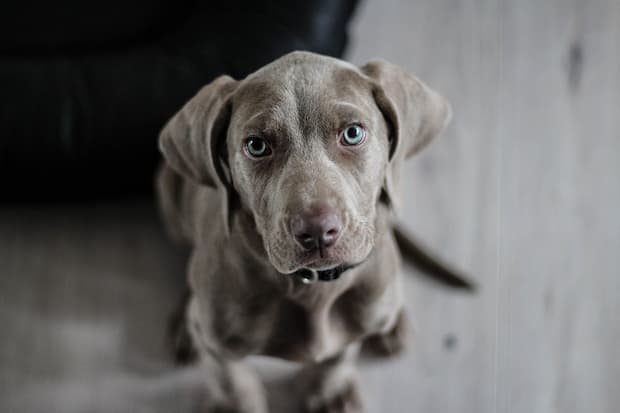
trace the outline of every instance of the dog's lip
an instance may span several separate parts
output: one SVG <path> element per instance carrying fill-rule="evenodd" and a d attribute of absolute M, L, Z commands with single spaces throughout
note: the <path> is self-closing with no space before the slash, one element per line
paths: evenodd
<path fill-rule="evenodd" d="M 335 260 L 330 258 L 323 259 L 315 259 L 311 261 L 302 264 L 295 270 L 303 269 L 307 269 L 317 271 L 324 271 L 334 269 L 338 267 L 347 264 L 344 262 L 339 260 Z"/>
<path fill-rule="evenodd" d="M 339 267 L 347 265 L 347 264 L 343 262 L 337 263 L 332 263 L 321 265 L 313 265 L 313 263 L 306 264 L 300 265 L 294 267 L 290 270 L 283 274 L 292 274 L 298 271 L 303 270 L 320 271 L 324 271 L 333 270 Z"/>
<path fill-rule="evenodd" d="M 325 271 L 332 270 L 344 266 L 349 265 L 349 263 L 343 260 L 339 260 L 330 258 L 319 259 L 313 258 L 308 260 L 302 261 L 293 266 L 285 271 L 281 273 L 286 274 L 291 274 L 301 270 L 320 271 Z"/>
<path fill-rule="evenodd" d="M 337 259 L 334 257 L 319 258 L 313 257 L 305 262 L 303 262 L 292 270 L 291 273 L 301 270 L 305 269 L 313 271 L 325 271 L 334 270 L 340 268 L 350 268 L 355 267 L 365 262 L 372 253 L 373 249 L 372 248 L 366 257 L 359 261 L 348 261 L 345 259 Z"/>
<path fill-rule="evenodd" d="M 312 270 L 327 270 L 346 263 L 344 257 L 340 257 L 328 248 L 325 256 L 321 257 L 318 250 L 307 251 L 297 260 L 297 269 L 306 268 Z"/>

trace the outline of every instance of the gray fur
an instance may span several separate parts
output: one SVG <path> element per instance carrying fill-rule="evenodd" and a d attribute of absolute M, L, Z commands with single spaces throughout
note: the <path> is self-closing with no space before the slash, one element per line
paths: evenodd
<path fill-rule="evenodd" d="M 339 60 L 305 52 L 292 52 L 239 81 L 223 76 L 203 88 L 166 126 L 160 135 L 160 148 L 166 160 L 160 171 L 158 186 L 162 215 L 171 235 L 193 246 L 188 275 L 192 294 L 187 310 L 188 328 L 201 360 L 220 384 L 210 387 L 206 412 L 224 408 L 246 413 L 267 411 L 260 383 L 240 362 L 246 355 L 263 354 L 308 363 L 301 375 L 310 378 L 305 405 L 307 411 L 356 412 L 364 410 L 356 386 L 352 363 L 360 343 L 389 343 L 390 348 L 399 348 L 403 323 L 399 252 L 390 226 L 398 199 L 398 171 L 403 160 L 418 151 L 442 130 L 450 119 L 450 108 L 445 100 L 399 66 L 382 61 L 371 62 L 361 68 Z M 325 202 L 343 217 L 342 235 L 324 259 L 296 244 L 287 223 L 290 215 L 318 201 Z M 336 281 L 305 284 L 288 274 L 304 267 L 323 269 L 343 263 L 359 264 Z M 252 133 L 271 139 L 273 154 L 269 160 L 251 160 L 243 151 L 243 141 Z M 345 149 L 337 144 L 338 131 L 351 122 L 360 122 L 368 131 L 363 146 Z"/>

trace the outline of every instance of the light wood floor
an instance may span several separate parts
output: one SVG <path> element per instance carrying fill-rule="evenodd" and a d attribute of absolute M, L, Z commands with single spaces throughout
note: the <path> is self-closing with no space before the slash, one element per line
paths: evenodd
<path fill-rule="evenodd" d="M 406 212 L 403 217 L 410 229 L 448 260 L 471 274 L 483 288 L 471 297 L 438 287 L 412 275 L 407 277 L 406 295 L 416 334 L 406 357 L 383 363 L 366 363 L 361 367 L 366 401 L 370 413 L 616 413 L 620 408 L 620 2 L 615 0 L 549 1 L 370 0 L 363 5 L 354 24 L 349 58 L 357 64 L 378 56 L 407 67 L 451 100 L 456 118 L 446 133 L 407 165 Z M 197 370 L 174 370 L 165 355 L 162 321 L 169 312 L 180 289 L 185 256 L 165 239 L 152 206 L 141 204 L 33 208 L 1 207 L 0 222 L 0 412 L 189 412 L 198 399 L 201 377 Z M 274 397 L 274 413 L 287 412 L 287 402 Z"/>

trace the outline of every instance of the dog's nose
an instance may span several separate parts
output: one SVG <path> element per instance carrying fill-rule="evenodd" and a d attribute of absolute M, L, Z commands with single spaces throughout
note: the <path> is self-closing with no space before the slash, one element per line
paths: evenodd
<path fill-rule="evenodd" d="M 317 205 L 295 214 L 291 217 L 290 222 L 291 231 L 297 242 L 305 249 L 309 250 L 318 248 L 322 257 L 324 254 L 324 249 L 333 245 L 337 240 L 340 235 L 342 228 L 342 222 L 337 212 L 331 207 L 324 205 Z"/>

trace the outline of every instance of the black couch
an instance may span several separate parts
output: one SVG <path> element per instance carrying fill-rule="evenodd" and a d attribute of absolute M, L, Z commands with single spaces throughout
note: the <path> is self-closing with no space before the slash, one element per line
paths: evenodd
<path fill-rule="evenodd" d="M 293 50 L 308 50 L 335 56 L 341 56 L 347 41 L 346 28 L 355 8 L 356 0 L 197 1 L 175 0 L 112 0 L 92 2 L 65 0 L 57 2 L 7 0 L 0 7 L 0 197 L 5 201 L 125 198 L 145 195 L 151 191 L 153 171 L 159 159 L 157 133 L 169 117 L 203 85 L 222 72 L 240 78 L 279 56 Z"/>

